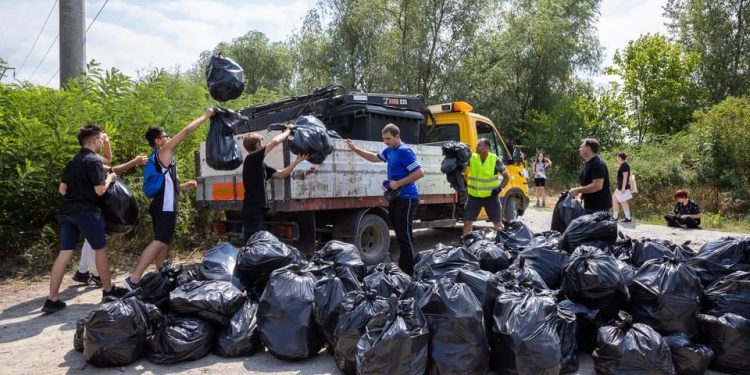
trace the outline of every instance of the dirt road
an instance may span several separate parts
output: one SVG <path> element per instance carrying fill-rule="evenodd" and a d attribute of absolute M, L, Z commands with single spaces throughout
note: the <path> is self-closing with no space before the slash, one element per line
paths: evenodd
<path fill-rule="evenodd" d="M 140 373 L 149 374 L 230 374 L 234 373 L 265 374 L 338 374 L 333 361 L 324 351 L 314 358 L 300 362 L 284 362 L 276 359 L 266 352 L 247 358 L 228 359 L 210 355 L 198 361 L 181 363 L 169 366 L 160 366 L 151 363 L 144 358 L 127 367 L 110 369 L 100 369 L 87 365 L 81 353 L 74 351 L 72 343 L 76 320 L 82 317 L 99 303 L 102 294 L 99 289 L 79 287 L 67 276 L 63 282 L 61 298 L 68 303 L 67 309 L 52 315 L 42 315 L 40 309 L 48 292 L 48 280 L 33 282 L 17 281 L 7 282 L 0 286 L 0 311 L 0 374 L 50 374 L 67 373 L 100 374 Z M 633 238 L 641 236 L 666 239 L 679 243 L 690 240 L 696 249 L 704 243 L 730 234 L 702 230 L 692 231 L 649 225 L 632 224 L 627 226 L 621 225 L 621 230 Z M 427 249 L 440 242 L 451 243 L 458 239 L 460 232 L 458 228 L 450 230 L 420 230 L 415 233 L 415 242 L 419 250 Z M 537 232 L 549 229 L 552 211 L 532 209 L 521 219 Z M 593 362 L 585 353 L 581 359 L 579 374 L 594 374 Z M 121 273 L 115 276 L 115 280 L 120 281 L 125 275 Z"/>

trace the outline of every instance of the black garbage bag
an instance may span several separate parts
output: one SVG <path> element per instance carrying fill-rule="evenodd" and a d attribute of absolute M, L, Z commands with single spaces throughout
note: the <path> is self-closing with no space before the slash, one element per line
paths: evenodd
<path fill-rule="evenodd" d="M 597 339 L 597 347 L 592 356 L 594 360 L 596 373 L 606 375 L 639 374 L 658 374 L 671 375 L 675 372 L 669 347 L 660 334 L 647 325 L 639 323 L 633 323 L 632 318 L 629 314 L 621 311 L 617 320 L 599 329 Z"/>
<path fill-rule="evenodd" d="M 569 195 L 567 191 L 561 192 L 561 194 L 553 210 L 553 213 L 550 230 L 557 231 L 563 233 L 574 219 L 584 215 L 584 209 L 578 201 Z"/>
<path fill-rule="evenodd" d="M 399 296 L 404 292 L 411 281 L 411 277 L 405 273 L 396 265 L 392 263 L 380 263 L 372 269 L 364 279 L 363 284 L 377 291 L 382 296 L 388 298 L 392 294 Z"/>
<path fill-rule="evenodd" d="M 502 229 L 497 232 L 496 242 L 503 245 L 508 249 L 513 249 L 520 250 L 525 248 L 534 237 L 533 231 L 527 226 L 519 220 L 514 220 L 510 222 Z"/>
<path fill-rule="evenodd" d="M 189 267 L 182 266 L 182 271 L 177 277 L 177 286 L 182 285 L 195 280 L 201 280 L 202 278 L 197 266 L 187 266 Z"/>
<path fill-rule="evenodd" d="M 210 120 L 210 124 L 205 146 L 206 148 L 206 163 L 212 168 L 216 170 L 233 170 L 240 166 L 243 161 L 240 146 L 234 137 L 235 128 L 243 122 L 249 121 L 246 117 L 237 112 L 222 108 L 215 108 L 215 113 Z"/>
<path fill-rule="evenodd" d="M 460 142 L 450 141 L 442 144 L 442 154 L 447 157 L 454 158 L 457 160 L 458 164 L 459 172 L 463 172 L 463 169 L 467 167 L 470 158 L 472 153 L 470 149 L 466 144 Z"/>
<path fill-rule="evenodd" d="M 484 374 L 488 371 L 489 357 L 489 350 L 486 331 L 483 324 L 479 324 L 483 318 L 482 304 L 475 296 L 469 287 L 463 283 L 454 283 L 447 279 L 442 279 L 438 284 L 436 292 L 431 295 L 428 303 L 421 308 L 429 325 L 430 337 L 430 353 L 431 373 L 438 374 Z"/>
<path fill-rule="evenodd" d="M 356 290 L 348 293 L 340 305 L 340 309 L 338 313 L 338 324 L 334 332 L 334 355 L 336 366 L 345 374 L 352 375 L 357 372 L 355 358 L 357 350 L 357 344 L 360 338 L 364 333 L 367 325 L 374 316 L 388 311 L 391 307 L 389 300 L 379 295 L 375 290 L 366 287 L 361 290 Z"/>
<path fill-rule="evenodd" d="M 420 252 L 416 263 L 414 267 L 414 274 L 424 278 L 428 278 L 438 280 L 444 276 L 447 272 L 457 268 L 480 269 L 479 260 L 474 254 L 465 248 L 460 246 L 446 246 L 439 244 L 433 248 Z"/>
<path fill-rule="evenodd" d="M 314 319 L 317 325 L 322 331 L 328 345 L 334 346 L 334 334 L 338 320 L 338 308 L 345 298 L 347 293 L 356 290 L 360 290 L 361 287 L 351 268 L 345 267 L 339 267 L 336 274 L 331 274 L 318 279 L 314 288 L 314 296 L 313 313 Z"/>
<path fill-rule="evenodd" d="M 630 255 L 630 263 L 636 267 L 640 267 L 649 260 L 656 259 L 660 259 L 666 257 L 676 257 L 681 260 L 683 259 L 681 252 L 676 253 L 665 244 L 665 243 L 648 239 L 634 240 Z"/>
<path fill-rule="evenodd" d="M 498 272 L 509 267 L 511 255 L 504 249 L 502 245 L 497 244 L 492 240 L 480 240 L 473 243 L 468 247 L 468 251 L 474 255 L 479 261 L 480 269 L 491 272 Z"/>
<path fill-rule="evenodd" d="M 446 174 L 446 179 L 450 186 L 457 192 L 458 198 L 457 204 L 462 205 L 465 203 L 468 197 L 466 182 L 462 173 L 458 172 L 458 170 L 454 170 L 453 172 Z"/>
<path fill-rule="evenodd" d="M 421 308 L 428 303 L 432 294 L 436 292 L 438 281 L 430 279 L 422 279 L 416 276 L 407 287 L 405 291 L 401 294 L 400 299 L 414 299 L 417 307 Z"/>
<path fill-rule="evenodd" d="M 109 186 L 104 196 L 103 208 L 102 212 L 104 217 L 106 234 L 123 234 L 131 232 L 139 223 L 139 207 L 136 199 L 126 183 L 117 177 Z"/>
<path fill-rule="evenodd" d="M 565 270 L 562 283 L 562 288 L 567 298 L 576 303 L 581 304 L 591 309 L 598 309 L 604 318 L 616 315 L 619 308 L 627 303 L 629 296 L 628 291 L 616 260 L 611 254 L 606 253 L 600 249 L 583 245 L 574 251 Z"/>
<path fill-rule="evenodd" d="M 492 279 L 497 277 L 492 272 L 481 270 L 457 269 L 447 273 L 442 280 L 449 280 L 453 283 L 462 283 L 466 284 L 480 303 L 483 304 L 488 292 L 491 287 L 490 283 Z"/>
<path fill-rule="evenodd" d="M 77 320 L 76 325 L 76 330 L 74 335 L 73 346 L 76 351 L 83 352 L 84 348 L 84 337 L 83 339 L 85 327 L 87 323 L 87 318 L 82 318 Z"/>
<path fill-rule="evenodd" d="M 562 366 L 562 346 L 558 330 L 559 320 L 554 295 L 548 291 L 536 292 L 509 292 L 499 296 L 495 301 L 491 337 L 491 348 L 490 365 L 500 373 L 521 374 L 560 374 Z"/>
<path fill-rule="evenodd" d="M 319 335 L 319 331 L 314 319 L 313 309 L 315 293 L 315 278 L 311 273 L 303 272 L 299 265 L 293 264 L 272 272 L 268 285 L 261 298 L 258 313 L 258 329 L 262 339 L 271 354 L 280 359 L 287 360 L 300 360 L 316 355 L 323 345 L 325 339 Z"/>
<path fill-rule="evenodd" d="M 343 266 L 351 268 L 352 270 L 359 280 L 362 280 L 366 274 L 366 267 L 357 247 L 352 244 L 335 240 L 331 240 L 319 250 L 315 252 L 324 260 L 333 262 L 335 266 Z"/>
<path fill-rule="evenodd" d="M 579 349 L 577 339 L 577 334 L 578 326 L 576 313 L 562 308 L 558 303 L 558 315 L 557 334 L 560 339 L 561 357 L 561 373 L 573 373 L 577 371 L 579 367 L 579 359 L 578 355 Z"/>
<path fill-rule="evenodd" d="M 718 240 L 705 243 L 694 257 L 687 262 L 696 270 L 704 286 L 707 286 L 720 278 L 736 271 L 750 271 L 750 237 L 726 237 Z"/>
<path fill-rule="evenodd" d="M 531 241 L 527 245 L 528 248 L 542 246 L 554 247 L 559 249 L 559 241 L 562 233 L 554 230 L 550 230 L 535 234 Z"/>
<path fill-rule="evenodd" d="M 232 317 L 228 325 L 224 327 L 218 332 L 215 349 L 216 354 L 222 357 L 230 357 L 251 356 L 263 347 L 258 328 L 257 314 L 259 306 L 257 302 L 248 299 L 244 304 Z"/>
<path fill-rule="evenodd" d="M 456 158 L 452 157 L 445 157 L 441 163 L 441 173 L 446 174 L 452 173 L 456 170 L 458 166 L 458 162 Z"/>
<path fill-rule="evenodd" d="M 182 273 L 182 267 L 177 265 L 173 265 L 170 260 L 166 260 L 157 272 L 151 272 L 143 276 L 139 285 L 142 299 L 146 302 L 154 304 L 164 311 L 169 311 L 169 306 L 170 292 L 174 290 L 178 285 L 178 281 L 179 277 Z"/>
<path fill-rule="evenodd" d="M 154 333 L 148 337 L 146 355 L 149 361 L 158 364 L 172 364 L 185 361 L 190 361 L 202 358 L 211 352 L 213 346 L 215 334 L 214 329 L 209 323 L 197 318 L 168 314 L 160 321 L 155 324 Z"/>
<path fill-rule="evenodd" d="M 98 306 L 87 316 L 83 331 L 83 338 L 84 356 L 87 362 L 97 367 L 109 367 L 126 366 L 137 360 L 145 354 L 147 337 L 150 332 L 149 309 L 146 304 L 134 295 L 120 300 L 102 304 Z"/>
<path fill-rule="evenodd" d="M 520 258 L 519 261 L 510 266 L 509 268 L 496 274 L 499 280 L 507 289 L 518 291 L 540 289 L 538 290 L 549 289 L 543 278 L 532 268 L 525 264 L 525 259 Z"/>
<path fill-rule="evenodd" d="M 198 267 L 198 271 L 202 279 L 209 280 L 219 280 L 232 281 L 235 286 L 240 289 L 245 289 L 238 277 L 233 275 L 238 255 L 238 249 L 230 243 L 224 242 L 207 251 L 204 255 L 202 261 Z"/>
<path fill-rule="evenodd" d="M 175 289 L 170 293 L 170 306 L 173 313 L 196 316 L 209 322 L 223 326 L 227 325 L 231 317 L 244 303 L 246 299 L 240 291 L 228 281 L 220 280 L 209 280 L 205 281 L 192 281 L 181 285 Z"/>
<path fill-rule="evenodd" d="M 526 266 L 536 271 L 542 278 L 549 289 L 560 289 L 563 273 L 569 261 L 569 254 L 554 247 L 548 246 L 540 246 L 538 247 L 530 247 L 525 250 L 521 251 L 516 259 L 517 263 L 520 259 L 524 259 Z"/>
<path fill-rule="evenodd" d="M 322 260 L 319 255 L 313 254 L 312 258 L 308 261 L 303 261 L 299 264 L 303 272 L 307 272 L 312 274 L 315 277 L 316 281 L 322 278 L 335 272 L 335 267 L 333 262 Z"/>
<path fill-rule="evenodd" d="M 229 58 L 222 57 L 218 55 L 213 55 L 206 69 L 206 74 L 207 86 L 211 97 L 218 101 L 223 102 L 237 98 L 244 92 L 244 72 L 241 66 Z"/>
<path fill-rule="evenodd" d="M 578 348 L 590 354 L 596 347 L 597 334 L 599 329 L 607 323 L 610 319 L 604 319 L 599 313 L 599 309 L 591 309 L 583 305 L 575 303 L 567 299 L 562 301 L 558 305 L 558 310 L 566 312 L 566 315 L 573 313 L 576 318 L 576 343 Z"/>
<path fill-rule="evenodd" d="M 647 324 L 662 334 L 683 333 L 693 339 L 700 331 L 697 315 L 700 311 L 700 300 L 702 296 L 702 287 L 699 279 L 692 269 L 675 257 L 649 260 L 637 271 L 633 280 L 629 287 L 631 298 L 630 308 L 635 321 Z"/>
<path fill-rule="evenodd" d="M 713 283 L 704 290 L 703 310 L 707 313 L 716 316 L 720 316 L 726 313 L 734 313 L 750 320 L 750 272 L 742 271 L 737 271 L 722 278 Z"/>
<path fill-rule="evenodd" d="M 413 299 L 401 300 L 391 297 L 389 302 L 392 306 L 388 311 L 384 311 L 373 317 L 368 323 L 365 331 L 357 343 L 356 357 L 357 374 L 388 374 L 399 375 L 404 374 L 423 375 L 427 369 L 429 356 L 428 351 L 430 334 L 427 322 L 423 314 Z"/>
<path fill-rule="evenodd" d="M 736 314 L 728 313 L 718 317 L 709 315 L 699 314 L 698 317 L 701 323 L 701 334 L 704 341 L 713 351 L 715 356 L 709 367 L 712 369 L 732 374 L 750 374 L 750 330 L 750 320 Z"/>
<path fill-rule="evenodd" d="M 709 347 L 699 344 L 692 344 L 687 336 L 683 334 L 676 334 L 663 337 L 670 349 L 671 354 L 676 373 L 680 375 L 701 375 L 705 373 L 714 356 L 713 352 Z"/>
<path fill-rule="evenodd" d="M 635 276 L 636 270 L 631 266 L 627 263 L 618 259 L 617 262 L 618 268 L 619 268 L 626 286 L 629 286 Z"/>
<path fill-rule="evenodd" d="M 563 234 L 560 240 L 560 247 L 564 250 L 570 252 L 574 251 L 577 247 L 588 242 L 597 241 L 602 241 L 609 244 L 614 244 L 618 237 L 617 223 L 608 212 L 600 212 L 588 215 L 584 215 L 573 220 Z"/>
<path fill-rule="evenodd" d="M 492 228 L 481 228 L 462 235 L 459 240 L 459 244 L 464 247 L 468 248 L 478 241 L 485 240 L 494 242 L 497 235 L 497 231 Z"/>
<path fill-rule="evenodd" d="M 258 295 L 261 295 L 271 273 L 276 270 L 293 263 L 299 263 L 304 259 L 301 253 L 296 248 L 286 245 L 273 235 L 266 231 L 261 231 L 252 235 L 248 240 L 246 246 L 240 249 L 237 257 L 237 261 L 234 271 L 234 275 L 238 277 L 241 283 L 249 289 L 254 289 Z"/>
<path fill-rule="evenodd" d="M 308 155 L 308 161 L 314 164 L 322 164 L 326 157 L 333 152 L 333 144 L 329 135 L 323 122 L 314 116 L 302 116 L 296 119 L 294 128 L 289 138 L 289 143 L 290 151 L 297 155 L 304 154 Z"/>

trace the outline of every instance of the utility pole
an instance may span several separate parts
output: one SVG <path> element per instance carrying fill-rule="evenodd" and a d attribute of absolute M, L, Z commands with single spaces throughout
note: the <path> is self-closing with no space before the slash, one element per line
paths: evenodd
<path fill-rule="evenodd" d="M 59 25 L 60 69 L 60 87 L 62 88 L 70 78 L 75 78 L 80 77 L 85 68 L 85 0 L 60 0 L 59 5 L 59 14 L 60 20 Z"/>

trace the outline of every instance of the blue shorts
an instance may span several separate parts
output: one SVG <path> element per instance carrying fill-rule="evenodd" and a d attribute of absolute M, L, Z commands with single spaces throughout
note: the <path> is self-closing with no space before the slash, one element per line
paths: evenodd
<path fill-rule="evenodd" d="M 61 250 L 72 250 L 76 248 L 81 235 L 86 239 L 94 250 L 98 250 L 106 247 L 107 243 L 105 233 L 105 223 L 101 212 L 86 211 L 73 215 L 58 215 L 58 222 L 60 226 Z"/>

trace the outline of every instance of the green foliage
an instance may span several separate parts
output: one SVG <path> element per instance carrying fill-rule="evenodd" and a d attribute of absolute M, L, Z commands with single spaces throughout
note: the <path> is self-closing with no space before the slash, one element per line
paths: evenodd
<path fill-rule="evenodd" d="M 631 134 L 638 142 L 642 142 L 647 135 L 672 134 L 685 129 L 690 121 L 692 113 L 705 100 L 705 90 L 696 79 L 700 68 L 700 54 L 692 52 L 684 52 L 678 44 L 668 42 L 664 36 L 646 34 L 634 41 L 629 42 L 627 47 L 622 51 L 617 51 L 614 56 L 614 66 L 608 69 L 610 74 L 619 75 L 623 82 L 621 89 L 623 97 L 634 120 L 630 128 Z"/>
<path fill-rule="evenodd" d="M 724 0 L 720 1 L 702 0 L 668 0 L 665 8 L 665 15 L 668 19 L 670 31 L 688 51 L 699 53 L 702 57 L 701 73 L 712 104 L 716 104 L 729 96 L 742 96 L 750 93 L 750 44 L 747 37 L 750 32 L 750 4 L 745 0 Z"/>

